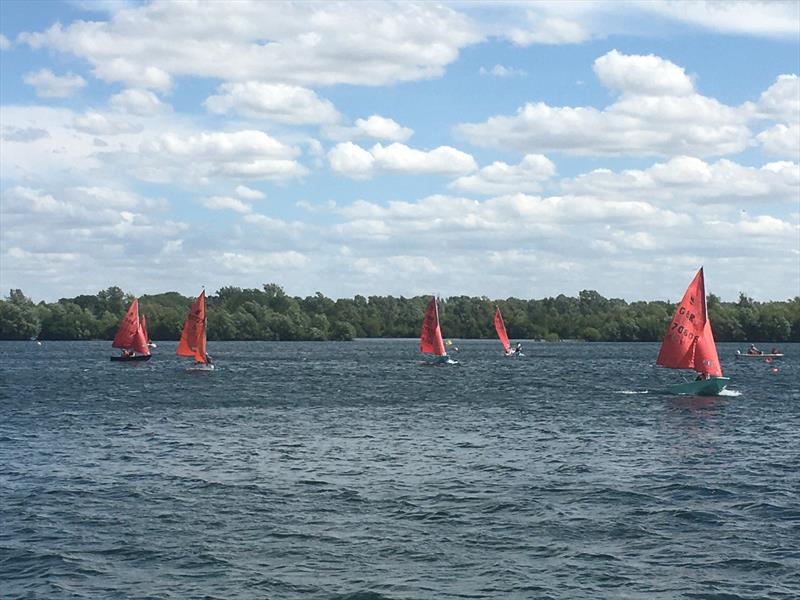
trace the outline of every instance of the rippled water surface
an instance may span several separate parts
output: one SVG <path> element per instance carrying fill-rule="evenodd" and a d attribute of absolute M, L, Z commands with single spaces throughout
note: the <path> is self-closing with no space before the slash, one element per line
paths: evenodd
<path fill-rule="evenodd" d="M 770 363 L 733 358 L 736 345 L 719 344 L 721 358 L 734 393 L 718 398 L 669 397 L 656 392 L 682 375 L 653 367 L 658 344 L 527 344 L 525 359 L 504 359 L 496 342 L 460 342 L 460 367 L 421 367 L 415 340 L 376 340 L 347 343 L 211 343 L 218 371 L 186 374 L 171 342 L 161 343 L 148 364 L 110 363 L 108 342 L 0 343 L 0 595 L 9 597 L 74 598 L 318 598 L 322 599 L 489 598 L 799 598 L 800 582 L 800 345 L 786 345 L 787 358 Z"/>

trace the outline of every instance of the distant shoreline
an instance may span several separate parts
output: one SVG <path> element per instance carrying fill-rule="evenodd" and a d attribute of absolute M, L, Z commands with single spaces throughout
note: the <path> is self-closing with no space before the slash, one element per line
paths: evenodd
<path fill-rule="evenodd" d="M 207 329 L 209 341 L 348 341 L 356 338 L 373 339 L 418 338 L 428 296 L 403 297 L 385 296 L 359 296 L 334 300 L 319 293 L 304 298 L 288 296 L 279 285 L 272 283 L 254 289 L 226 287 L 207 297 Z M 663 301 L 629 301 L 604 297 L 596 291 L 582 290 L 576 298 L 563 295 L 548 298 L 491 300 L 485 297 L 456 296 L 439 300 L 439 318 L 444 339 L 495 339 L 494 318 L 496 307 L 501 310 L 509 338 L 516 340 L 616 342 L 661 342 L 677 304 Z M 54 303 L 35 303 L 18 290 L 12 290 L 7 298 L 0 301 L 0 340 L 112 340 L 119 323 L 134 297 L 115 286 L 94 294 L 62 299 Z M 741 293 L 738 302 L 723 302 L 712 294 L 707 297 L 708 312 L 716 341 L 773 343 L 800 342 L 800 297 L 784 301 L 758 302 Z M 191 299 L 175 292 L 139 296 L 139 314 L 146 315 L 148 336 L 155 340 L 179 340 Z"/>

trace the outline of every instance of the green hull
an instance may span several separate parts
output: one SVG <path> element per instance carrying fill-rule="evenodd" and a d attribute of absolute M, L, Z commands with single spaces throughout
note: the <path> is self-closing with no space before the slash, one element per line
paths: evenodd
<path fill-rule="evenodd" d="M 724 389 L 731 378 L 725 377 L 713 377 L 706 380 L 692 381 L 676 385 L 669 388 L 668 391 L 673 394 L 703 396 L 718 396 Z"/>

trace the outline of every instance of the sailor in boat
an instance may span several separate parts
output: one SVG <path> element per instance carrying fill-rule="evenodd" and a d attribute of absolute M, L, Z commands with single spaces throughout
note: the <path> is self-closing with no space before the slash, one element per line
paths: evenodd
<path fill-rule="evenodd" d="M 763 353 L 753 344 L 751 344 L 747 352 L 750 355 L 759 355 Z"/>
<path fill-rule="evenodd" d="M 518 342 L 515 349 L 514 348 L 514 353 L 520 355 L 518 354 L 522 354 L 522 346 L 521 342 Z"/>
<path fill-rule="evenodd" d="M 205 363 L 209 365 L 213 365 L 213 362 L 212 358 L 209 354 L 205 354 Z"/>
<path fill-rule="evenodd" d="M 122 357 L 126 358 L 130 358 L 134 356 L 135 355 L 134 351 L 125 349 L 123 349 L 122 352 Z"/>
<path fill-rule="evenodd" d="M 696 376 L 695 381 L 700 381 L 709 380 L 711 377 L 709 373 L 698 373 L 697 378 Z"/>
<path fill-rule="evenodd" d="M 780 354 L 780 350 L 776 347 L 773 347 L 770 351 L 771 354 Z"/>

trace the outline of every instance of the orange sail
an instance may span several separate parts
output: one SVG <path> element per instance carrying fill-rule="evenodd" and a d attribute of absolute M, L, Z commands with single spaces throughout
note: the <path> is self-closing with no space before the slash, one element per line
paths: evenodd
<path fill-rule="evenodd" d="M 703 269 L 701 268 L 691 282 L 678 306 L 664 338 L 656 363 L 666 367 L 692 369 L 700 373 L 721 377 L 722 373 L 706 307 Z"/>
<path fill-rule="evenodd" d="M 444 356 L 446 353 L 440 327 L 438 313 L 438 309 L 435 297 L 432 297 L 426 309 L 422 324 L 422 330 L 420 340 L 420 352 L 432 353 L 438 356 Z"/>
<path fill-rule="evenodd" d="M 140 319 L 138 328 L 133 340 L 132 349 L 140 354 L 147 355 L 151 354 L 148 344 L 147 335 L 144 326 L 144 320 Z"/>
<path fill-rule="evenodd" d="M 508 352 L 510 351 L 510 345 L 509 340 L 504 323 L 499 307 L 496 307 L 496 311 L 494 319 L 494 323 L 497 334 L 502 344 L 505 351 Z"/>
<path fill-rule="evenodd" d="M 140 317 L 141 328 L 144 334 L 144 338 L 145 338 L 147 344 L 151 344 L 151 340 L 148 332 L 146 326 L 146 318 L 144 314 L 141 314 Z"/>
<path fill-rule="evenodd" d="M 204 364 L 207 362 L 206 353 L 206 325 L 205 302 L 205 291 L 203 290 L 191 307 L 186 319 L 179 344 L 176 351 L 176 355 L 194 357 L 196 361 Z"/>
<path fill-rule="evenodd" d="M 135 297 L 125 315 L 121 321 L 112 344 L 113 348 L 131 349 L 142 354 L 150 354 L 146 342 L 142 344 L 139 336 L 140 324 L 138 313 L 138 301 Z"/>

